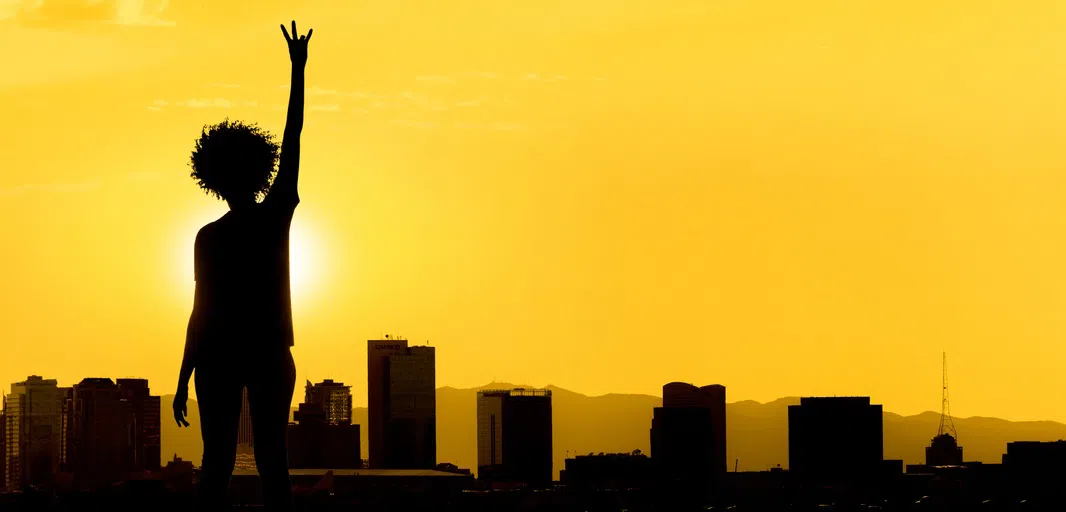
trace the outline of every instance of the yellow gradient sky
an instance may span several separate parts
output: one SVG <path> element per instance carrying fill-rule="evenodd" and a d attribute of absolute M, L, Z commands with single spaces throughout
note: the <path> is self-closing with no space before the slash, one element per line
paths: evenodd
<path fill-rule="evenodd" d="M 230 116 L 282 131 L 289 65 L 278 24 L 295 18 L 303 31 L 312 26 L 301 189 L 293 236 L 298 379 L 334 378 L 352 384 L 357 405 L 366 403 L 365 340 L 390 332 L 437 346 L 437 385 L 470 387 L 496 380 L 563 387 L 584 393 L 631 392 L 657 394 L 664 382 L 724 383 L 731 401 L 798 395 L 867 394 L 890 411 L 910 414 L 939 407 L 940 353 L 948 351 L 955 414 L 1066 421 L 1066 301 L 1066 155 L 1066 11 L 1061 2 L 776 0 L 582 1 L 311 1 L 0 0 L 0 235 L 0 341 L 0 380 L 5 386 L 34 372 L 70 385 L 85 376 L 146 376 L 157 393 L 173 392 L 192 295 L 192 241 L 197 228 L 225 211 L 192 183 L 186 162 L 201 126 Z"/>

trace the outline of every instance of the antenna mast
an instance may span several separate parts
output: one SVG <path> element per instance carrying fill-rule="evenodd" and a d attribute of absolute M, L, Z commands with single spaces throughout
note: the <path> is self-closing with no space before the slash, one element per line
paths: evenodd
<path fill-rule="evenodd" d="M 957 438 L 957 434 L 953 422 L 950 412 L 949 396 L 948 391 L 948 381 L 946 371 L 947 364 L 946 359 L 946 353 L 943 353 L 942 374 L 942 411 L 937 436 L 948 434 L 953 438 Z"/>

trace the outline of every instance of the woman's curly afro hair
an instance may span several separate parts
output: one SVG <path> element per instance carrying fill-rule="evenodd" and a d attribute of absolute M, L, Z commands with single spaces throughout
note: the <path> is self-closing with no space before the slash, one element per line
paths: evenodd
<path fill-rule="evenodd" d="M 272 134 L 256 125 L 239 121 L 231 121 L 227 118 L 219 124 L 204 127 L 191 155 L 190 165 L 192 169 L 191 176 L 205 192 L 223 200 L 250 198 L 257 199 L 269 190 L 276 168 L 280 148 Z"/>

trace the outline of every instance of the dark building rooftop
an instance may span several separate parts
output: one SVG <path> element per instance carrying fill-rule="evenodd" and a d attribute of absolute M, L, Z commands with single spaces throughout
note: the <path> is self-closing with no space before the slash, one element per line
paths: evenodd
<path fill-rule="evenodd" d="M 324 476 L 328 472 L 332 472 L 335 477 L 410 477 L 471 478 L 470 474 L 424 469 L 290 469 L 289 474 L 293 477 Z M 259 473 L 255 470 L 245 469 L 235 469 L 233 473 L 234 477 L 257 477 Z"/>

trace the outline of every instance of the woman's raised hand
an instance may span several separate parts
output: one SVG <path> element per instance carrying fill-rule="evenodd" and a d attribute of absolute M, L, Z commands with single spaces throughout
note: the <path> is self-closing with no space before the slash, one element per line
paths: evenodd
<path fill-rule="evenodd" d="M 281 23 L 281 29 L 287 42 L 290 58 L 293 64 L 302 66 L 306 64 L 308 53 L 307 54 L 308 43 L 310 40 L 314 29 L 309 29 L 308 33 L 303 36 L 298 36 L 296 22 L 292 21 L 291 25 L 292 29 L 291 37 L 285 26 Z"/>

